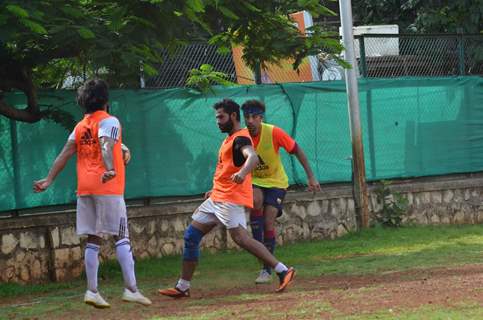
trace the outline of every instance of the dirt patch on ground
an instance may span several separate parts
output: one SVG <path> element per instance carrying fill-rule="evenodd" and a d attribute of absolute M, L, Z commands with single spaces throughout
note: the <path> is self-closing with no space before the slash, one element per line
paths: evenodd
<path fill-rule="evenodd" d="M 336 316 L 346 316 L 381 311 L 398 312 L 431 305 L 450 308 L 462 303 L 477 303 L 483 307 L 483 265 L 469 265 L 461 267 L 415 270 L 366 276 L 323 276 L 316 278 L 297 278 L 293 285 L 283 294 L 274 294 L 275 284 L 265 286 L 235 287 L 228 289 L 212 290 L 194 289 L 190 299 L 172 300 L 149 293 L 153 300 L 153 306 L 148 308 L 123 304 L 122 308 L 116 307 L 122 301 L 112 301 L 114 307 L 108 311 L 95 310 L 87 307 L 75 312 L 67 310 L 62 315 L 61 319 L 149 319 L 155 317 L 182 317 L 207 315 L 207 318 L 220 319 L 297 319 L 332 318 Z M 55 319 L 55 315 L 50 315 L 48 319 Z"/>

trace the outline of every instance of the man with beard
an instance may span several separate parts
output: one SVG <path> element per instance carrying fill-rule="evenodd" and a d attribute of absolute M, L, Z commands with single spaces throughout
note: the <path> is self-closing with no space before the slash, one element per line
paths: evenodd
<path fill-rule="evenodd" d="M 234 242 L 277 271 L 281 283 L 275 292 L 282 292 L 291 282 L 295 274 L 295 270 L 287 267 L 276 259 L 261 243 L 250 237 L 247 231 L 245 209 L 253 207 L 253 193 L 251 177 L 251 172 L 258 163 L 258 158 L 252 146 L 252 142 L 247 129 L 241 130 L 240 125 L 240 106 L 231 99 L 224 99 L 214 105 L 216 119 L 221 132 L 229 134 L 223 142 L 218 153 L 218 161 L 213 181 L 213 189 L 206 194 L 206 199 L 196 210 L 192 216 L 193 220 L 184 233 L 184 250 L 181 276 L 174 288 L 159 290 L 160 294 L 174 298 L 190 297 L 190 283 L 197 265 L 200 253 L 199 245 L 203 237 L 220 223 L 225 226 Z"/>
<path fill-rule="evenodd" d="M 265 245 L 270 252 L 274 253 L 276 241 L 275 219 L 282 214 L 282 206 L 288 184 L 288 179 L 283 166 L 279 149 L 283 148 L 290 154 L 295 155 L 303 167 L 308 178 L 308 191 L 320 191 L 320 186 L 311 169 L 306 156 L 301 147 L 286 133 L 281 129 L 275 126 L 264 123 L 265 104 L 257 100 L 248 100 L 242 106 L 245 121 L 260 162 L 252 173 L 253 177 L 252 181 L 253 185 L 254 207 L 250 213 L 250 221 L 253 237 Z M 259 284 L 271 282 L 271 265 L 265 264 L 255 282 Z"/>

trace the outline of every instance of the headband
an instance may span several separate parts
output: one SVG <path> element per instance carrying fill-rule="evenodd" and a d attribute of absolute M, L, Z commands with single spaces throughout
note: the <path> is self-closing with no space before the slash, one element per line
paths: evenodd
<path fill-rule="evenodd" d="M 243 113 L 245 114 L 260 115 L 264 115 L 264 111 L 261 108 L 257 107 L 251 106 L 243 109 Z"/>

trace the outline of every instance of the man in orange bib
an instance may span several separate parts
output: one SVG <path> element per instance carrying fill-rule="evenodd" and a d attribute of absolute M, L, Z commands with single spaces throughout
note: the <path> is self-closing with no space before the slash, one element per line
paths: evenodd
<path fill-rule="evenodd" d="M 270 252 L 274 253 L 276 241 L 275 219 L 282 214 L 282 206 L 288 184 L 288 179 L 283 166 L 279 149 L 283 148 L 290 154 L 295 155 L 304 168 L 308 178 L 308 190 L 313 191 L 320 191 L 320 186 L 311 169 L 306 156 L 301 147 L 286 133 L 280 128 L 263 122 L 265 110 L 265 105 L 257 100 L 248 100 L 242 106 L 245 121 L 259 159 L 259 163 L 252 173 L 253 177 L 254 207 L 250 213 L 250 221 L 253 237 L 265 245 Z M 255 282 L 259 284 L 271 282 L 271 267 L 265 264 Z"/>
<path fill-rule="evenodd" d="M 124 301 L 134 302 L 149 306 L 152 302 L 142 295 L 137 288 L 134 270 L 134 262 L 128 234 L 126 208 L 124 200 L 125 178 L 125 167 L 120 123 L 118 119 L 106 113 L 108 98 L 108 90 L 107 83 L 102 80 L 90 80 L 78 89 L 77 101 L 85 112 L 84 118 L 78 123 L 69 137 L 63 149 L 56 159 L 46 178 L 34 182 L 34 192 L 40 192 L 45 191 L 63 169 L 70 158 L 77 153 L 77 210 L 76 221 L 77 235 L 87 235 L 87 243 L 85 251 L 85 265 L 87 280 L 87 290 L 84 297 L 84 302 L 98 308 L 107 308 L 111 305 L 106 302 L 97 290 L 97 275 L 99 263 L 98 255 L 103 235 L 114 235 L 116 242 L 116 254 L 122 270 L 125 286 L 122 297 Z"/>
<path fill-rule="evenodd" d="M 216 169 L 214 176 L 212 190 L 206 194 L 207 199 L 199 206 L 193 215 L 193 220 L 185 232 L 184 239 L 184 247 L 182 271 L 181 276 L 174 288 L 159 290 L 160 294 L 174 298 L 188 297 L 190 293 L 190 283 L 199 259 L 199 245 L 203 236 L 209 232 L 217 225 L 221 223 L 225 226 L 234 242 L 255 256 L 275 270 L 279 276 L 280 283 L 276 291 L 281 292 L 290 284 L 295 274 L 295 270 L 287 267 L 276 259 L 261 243 L 250 237 L 246 229 L 246 208 L 253 208 L 253 193 L 251 177 L 251 172 L 258 163 L 258 158 L 253 148 L 251 139 L 247 129 L 240 129 L 240 106 L 231 99 L 224 99 L 214 105 L 216 119 L 221 132 L 229 134 L 220 147 Z"/>

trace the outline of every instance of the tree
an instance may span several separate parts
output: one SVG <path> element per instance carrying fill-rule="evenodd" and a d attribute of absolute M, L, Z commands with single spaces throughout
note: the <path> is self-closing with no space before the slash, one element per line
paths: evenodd
<path fill-rule="evenodd" d="M 458 32 L 471 33 L 478 33 L 483 30 L 482 22 L 483 14 L 483 0 L 354 0 L 353 4 L 354 16 L 358 23 L 363 25 L 384 24 L 398 24 L 402 32 L 435 33 L 454 33 Z"/>
<path fill-rule="evenodd" d="M 403 5 L 405 1 L 399 0 L 353 0 L 352 2 L 355 24 L 360 25 L 389 24 L 398 24 L 401 30 L 405 29 L 415 19 L 414 12 L 406 9 Z"/>
<path fill-rule="evenodd" d="M 158 1 L 91 1 L 87 0 L 71 1 L 60 0 L 40 1 L 4 1 L 0 6 L 0 92 L 15 89 L 23 91 L 27 97 L 28 105 L 26 109 L 20 110 L 9 106 L 0 96 L 0 113 L 12 119 L 29 122 L 35 122 L 50 115 L 51 110 L 40 110 L 36 95 L 37 86 L 50 86 L 48 74 L 53 78 L 60 72 L 72 72 L 77 67 L 89 68 L 93 73 L 103 72 L 121 78 L 127 74 L 135 74 L 139 68 L 140 61 L 144 61 L 144 69 L 149 72 L 153 67 L 149 64 L 160 60 L 157 50 L 165 46 L 174 44 L 176 40 L 182 40 L 189 36 L 191 22 L 178 16 L 177 12 L 186 13 L 193 9 L 173 1 L 169 3 L 169 8 L 160 8 Z M 158 32 L 166 28 L 166 32 Z"/>
<path fill-rule="evenodd" d="M 303 10 L 309 11 L 315 19 L 322 15 L 337 15 L 332 11 L 322 5 L 320 1 L 307 0 L 291 1 L 262 1 L 256 2 L 256 7 L 248 1 L 233 1 L 233 11 L 219 18 L 223 26 L 229 26 L 210 39 L 211 43 L 219 46 L 222 50 L 229 51 L 233 44 L 244 46 L 243 60 L 254 70 L 266 66 L 270 63 L 278 63 L 283 59 L 290 58 L 294 60 L 294 68 L 298 67 L 304 57 L 324 52 L 346 66 L 336 55 L 343 49 L 335 33 L 327 31 L 320 25 L 315 25 L 307 30 L 308 35 L 302 35 L 290 19 L 288 14 Z"/>
<path fill-rule="evenodd" d="M 409 26 L 415 31 L 425 33 L 435 32 L 444 33 L 480 33 L 483 29 L 483 0 L 441 0 L 439 1 L 427 1 L 418 11 L 415 21 Z M 434 2 L 433 6 L 427 2 Z"/>
<path fill-rule="evenodd" d="M 207 38 L 226 52 L 233 45 L 243 45 L 245 49 L 245 60 L 250 67 L 258 63 L 277 62 L 286 57 L 294 58 L 296 68 L 304 56 L 323 50 L 331 54 L 341 51 L 341 45 L 320 27 L 314 27 L 310 37 L 300 34 L 288 18 L 288 14 L 303 9 L 309 10 L 314 16 L 333 13 L 316 0 L 289 0 L 267 1 L 243 0 L 112 0 L 37 0 L 23 1 L 5 0 L 0 5 L 0 114 L 15 120 L 30 122 L 36 122 L 43 118 L 58 118 L 58 110 L 39 107 L 36 94 L 38 87 L 58 88 L 68 74 L 71 78 L 101 75 L 115 87 L 126 87 L 136 85 L 140 66 L 149 76 L 156 73 L 155 64 L 162 62 L 161 49 L 168 48 L 197 39 Z M 11 90 L 22 90 L 27 98 L 28 106 L 21 110 L 7 104 L 1 94 Z"/>

